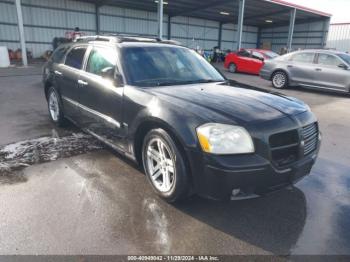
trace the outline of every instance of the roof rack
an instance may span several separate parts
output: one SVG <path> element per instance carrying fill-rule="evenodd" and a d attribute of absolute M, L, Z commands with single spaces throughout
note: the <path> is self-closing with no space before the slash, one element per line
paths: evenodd
<path fill-rule="evenodd" d="M 116 41 L 116 39 L 114 37 L 110 37 L 101 35 L 96 35 L 94 36 L 82 36 L 77 38 L 72 42 L 83 42 L 98 41 L 102 41 L 107 42 Z"/>
<path fill-rule="evenodd" d="M 76 42 L 89 42 L 94 41 L 115 42 L 119 43 L 126 42 L 148 42 L 170 44 L 177 45 L 181 45 L 181 43 L 177 41 L 173 40 L 163 40 L 159 38 L 152 38 L 139 36 L 123 34 L 102 34 L 104 35 L 86 36 L 79 37 L 73 41 Z"/>

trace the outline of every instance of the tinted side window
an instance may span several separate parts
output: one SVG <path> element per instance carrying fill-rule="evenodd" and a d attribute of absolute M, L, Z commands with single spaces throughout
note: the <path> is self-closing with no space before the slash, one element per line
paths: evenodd
<path fill-rule="evenodd" d="M 86 49 L 86 47 L 76 47 L 69 52 L 66 57 L 65 64 L 66 65 L 74 68 L 81 69 Z"/>
<path fill-rule="evenodd" d="M 314 59 L 314 55 L 316 54 L 312 53 L 299 53 L 294 55 L 293 55 L 291 59 L 291 60 L 295 62 L 306 63 L 313 63 Z"/>
<path fill-rule="evenodd" d="M 318 64 L 330 66 L 337 66 L 341 64 L 341 61 L 336 57 L 332 55 L 324 54 L 319 54 L 318 60 Z"/>
<path fill-rule="evenodd" d="M 52 55 L 52 61 L 55 63 L 61 63 L 68 48 L 69 47 L 63 47 L 56 49 L 56 50 Z"/>
<path fill-rule="evenodd" d="M 91 52 L 89 56 L 88 62 L 86 67 L 86 71 L 97 75 L 101 75 L 101 74 L 104 69 L 112 67 L 115 68 L 116 64 L 116 55 L 112 50 L 103 48 L 94 48 Z"/>

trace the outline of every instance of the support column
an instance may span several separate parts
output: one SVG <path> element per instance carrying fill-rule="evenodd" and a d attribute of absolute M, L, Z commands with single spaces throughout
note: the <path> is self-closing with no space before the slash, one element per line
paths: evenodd
<path fill-rule="evenodd" d="M 323 31 L 322 44 L 322 48 L 326 48 L 328 35 L 330 23 L 330 18 L 326 18 L 324 21 L 323 26 Z"/>
<path fill-rule="evenodd" d="M 219 49 L 221 49 L 222 39 L 222 32 L 223 22 L 220 22 L 219 25 L 218 40 L 218 45 Z"/>
<path fill-rule="evenodd" d="M 260 27 L 258 28 L 257 39 L 256 48 L 259 49 L 261 48 L 261 28 Z"/>
<path fill-rule="evenodd" d="M 296 13 L 296 9 L 292 9 L 290 13 L 290 20 L 288 36 L 287 44 L 287 48 L 288 52 L 290 52 L 292 51 L 292 47 L 293 37 L 295 23 Z"/>
<path fill-rule="evenodd" d="M 95 23 L 96 31 L 96 35 L 99 35 L 100 33 L 100 6 L 99 4 L 95 4 Z"/>
<path fill-rule="evenodd" d="M 171 17 L 172 16 L 168 15 L 167 30 L 168 35 L 167 33 L 168 40 L 172 39 L 171 38 Z"/>
<path fill-rule="evenodd" d="M 158 10 L 157 8 L 158 14 L 158 38 L 161 39 L 162 39 L 163 33 L 163 0 L 158 0 Z"/>
<path fill-rule="evenodd" d="M 21 48 L 22 54 L 22 61 L 24 66 L 26 66 L 28 65 L 26 48 L 25 41 L 24 32 L 23 19 L 21 5 L 21 1 L 19 0 L 15 0 L 15 2 L 17 13 L 18 25 L 20 41 Z"/>
<path fill-rule="evenodd" d="M 237 50 L 241 49 L 242 36 L 243 30 L 244 14 L 245 4 L 245 0 L 238 0 L 239 2 L 239 11 L 238 22 L 237 27 L 238 25 L 237 31 L 236 44 Z"/>

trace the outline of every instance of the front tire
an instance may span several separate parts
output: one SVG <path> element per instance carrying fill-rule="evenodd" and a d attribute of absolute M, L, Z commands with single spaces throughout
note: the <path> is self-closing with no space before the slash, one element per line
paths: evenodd
<path fill-rule="evenodd" d="M 59 93 L 52 87 L 50 87 L 47 93 L 47 95 L 48 109 L 51 121 L 55 123 L 57 126 L 61 127 L 65 126 L 66 122 L 66 120 L 64 117 L 63 109 L 61 99 Z"/>
<path fill-rule="evenodd" d="M 288 77 L 286 73 L 282 71 L 278 71 L 274 73 L 272 77 L 272 84 L 274 88 L 279 89 L 283 89 L 288 87 Z"/>
<path fill-rule="evenodd" d="M 145 136 L 142 149 L 142 157 L 144 169 L 147 177 L 155 192 L 162 198 L 168 202 L 175 202 L 188 196 L 189 188 L 189 173 L 187 170 L 184 159 L 180 151 L 173 138 L 163 129 L 153 129 Z"/>

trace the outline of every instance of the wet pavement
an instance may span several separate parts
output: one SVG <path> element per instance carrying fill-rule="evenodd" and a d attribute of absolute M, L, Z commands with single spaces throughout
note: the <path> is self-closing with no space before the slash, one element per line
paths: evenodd
<path fill-rule="evenodd" d="M 239 201 L 212 201 L 196 197 L 174 205 L 168 204 L 156 197 L 141 170 L 131 162 L 109 149 L 103 149 L 30 166 L 11 174 L 0 176 L 0 254 L 227 254 L 350 254 L 350 117 L 349 113 L 350 97 L 299 89 L 289 89 L 282 92 L 302 99 L 307 102 L 318 117 L 323 135 L 323 142 L 319 158 L 310 175 L 293 187 L 261 198 Z M 40 76 L 0 77 L 0 145 L 44 137 L 52 137 L 52 126 L 48 120 L 46 106 L 40 84 Z M 264 88 L 271 89 L 268 83 L 258 78 L 226 73 L 231 78 L 247 83 L 251 82 Z M 66 130 L 58 130 L 59 136 L 64 137 L 77 132 L 72 126 Z"/>

